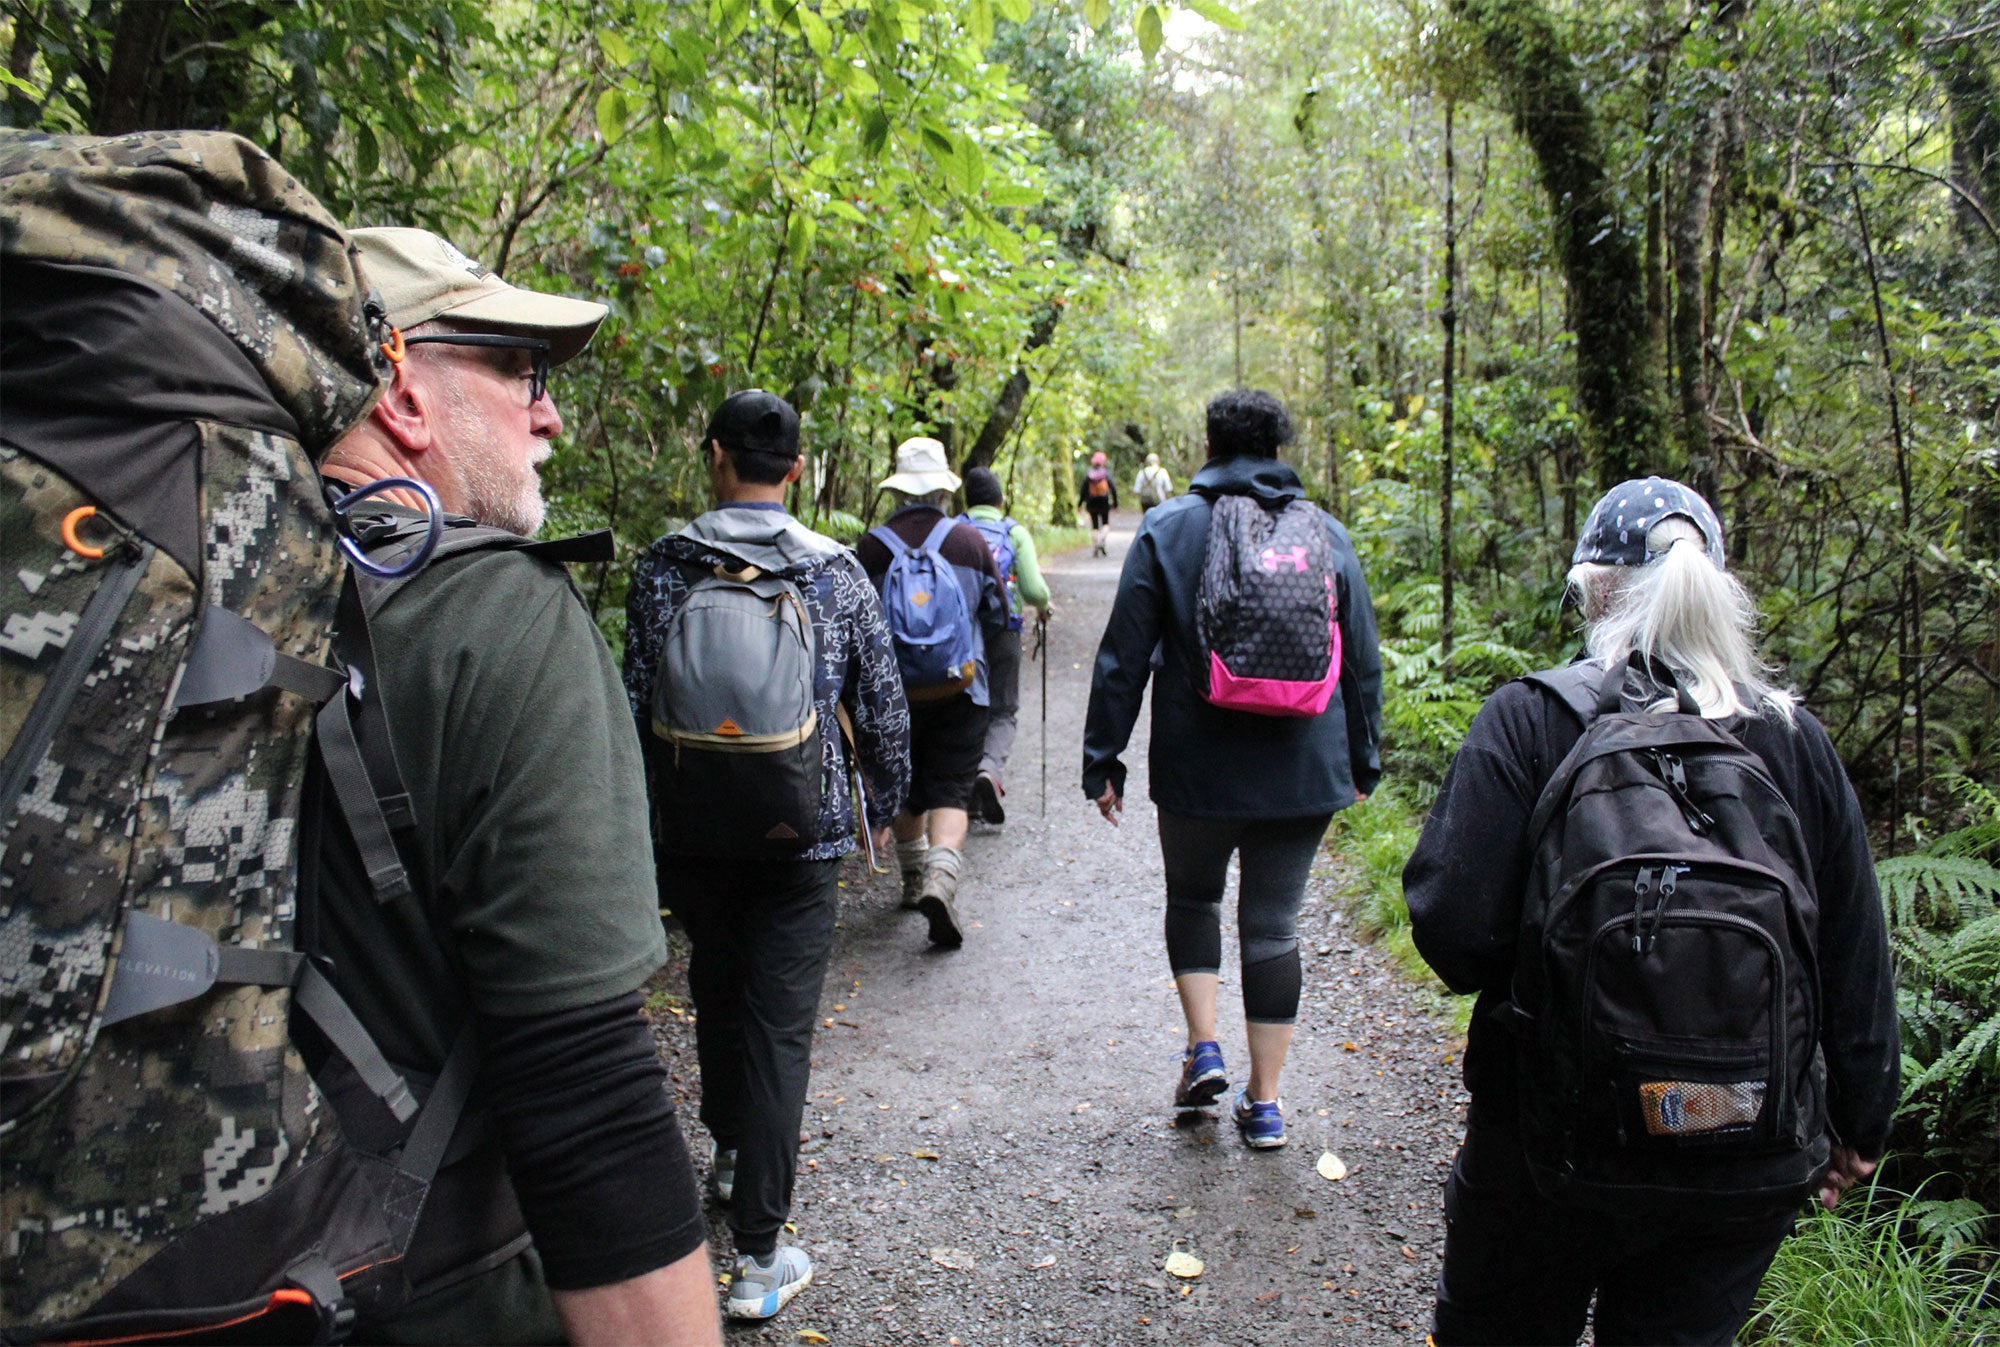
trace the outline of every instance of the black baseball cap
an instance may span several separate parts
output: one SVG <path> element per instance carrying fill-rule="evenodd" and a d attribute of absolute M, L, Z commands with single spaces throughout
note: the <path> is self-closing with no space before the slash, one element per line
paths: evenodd
<path fill-rule="evenodd" d="M 1622 483 L 1605 494 L 1593 508 L 1576 543 L 1572 564 L 1592 563 L 1625 566 L 1642 566 L 1655 558 L 1646 548 L 1647 531 L 1667 517 L 1680 516 L 1691 521 L 1701 533 L 1708 558 L 1719 568 L 1727 567 L 1721 523 L 1711 505 L 1693 489 L 1673 480 L 1654 476 Z"/>
<path fill-rule="evenodd" d="M 704 434 L 704 444 L 711 440 L 720 442 L 725 448 L 796 459 L 799 451 L 799 415 L 784 399 L 764 390 L 752 388 L 740 391 L 725 399 L 715 411 Z"/>

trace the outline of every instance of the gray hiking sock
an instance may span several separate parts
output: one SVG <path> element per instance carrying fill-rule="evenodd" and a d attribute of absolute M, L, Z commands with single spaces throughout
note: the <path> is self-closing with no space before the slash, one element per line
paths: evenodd
<path fill-rule="evenodd" d="M 932 846 L 929 850 L 925 868 L 942 872 L 956 880 L 960 874 L 963 862 L 962 852 L 955 848 L 940 846 Z"/>
<path fill-rule="evenodd" d="M 919 837 L 908 841 L 897 840 L 895 847 L 898 861 L 902 874 L 907 875 L 920 872 L 925 866 L 926 860 L 930 847 L 927 838 Z"/>

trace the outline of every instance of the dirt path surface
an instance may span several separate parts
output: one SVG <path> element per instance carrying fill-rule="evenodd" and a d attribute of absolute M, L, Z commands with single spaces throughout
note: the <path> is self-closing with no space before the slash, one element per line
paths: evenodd
<path fill-rule="evenodd" d="M 1133 784 L 1123 828 L 1106 827 L 1076 786 L 1089 668 L 1137 517 L 1119 515 L 1109 560 L 1073 552 L 1046 565 L 1055 598 L 1048 687 L 1049 808 L 1040 814 L 1040 668 L 1024 661 L 1021 730 L 1010 770 L 1007 825 L 974 829 L 958 902 L 969 929 L 961 951 L 932 951 L 920 916 L 897 909 L 895 881 L 852 866 L 821 1014 L 791 1239 L 810 1251 L 817 1280 L 772 1322 L 729 1328 L 729 1343 L 952 1344 L 1422 1342 L 1441 1244 L 1439 1189 L 1463 1119 L 1454 1035 L 1373 949 L 1349 937 L 1333 902 L 1335 860 L 1317 869 L 1300 923 L 1306 991 L 1284 1085 L 1290 1145 L 1252 1153 L 1227 1120 L 1175 1128 L 1168 1102 L 1184 1037 L 1162 941 L 1163 888 L 1153 806 L 1145 799 L 1146 717 L 1129 753 Z M 685 999 L 684 940 L 658 983 L 659 1030 L 699 1168 L 710 1150 L 695 1113 L 699 1087 Z M 1235 1082 L 1247 1071 L 1232 929 L 1225 923 L 1222 1043 Z M 1162 1268 L 1176 1248 L 1204 1261 L 1203 1275 L 1184 1282 Z M 1329 1148 L 1347 1164 L 1347 1178 L 1330 1183 L 1315 1170 Z M 720 1265 L 731 1245 L 718 1215 L 712 1243 Z"/>

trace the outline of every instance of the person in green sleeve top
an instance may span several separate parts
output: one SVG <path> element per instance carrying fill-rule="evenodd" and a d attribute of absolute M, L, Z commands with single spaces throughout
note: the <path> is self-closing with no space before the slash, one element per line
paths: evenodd
<path fill-rule="evenodd" d="M 1044 617 L 1053 615 L 1049 591 L 1038 565 L 1034 542 L 1028 528 L 1004 514 L 1002 485 L 997 475 L 988 468 L 974 467 L 964 474 L 964 493 L 969 508 L 962 519 L 980 531 L 1006 583 L 1010 614 L 1005 632 L 988 636 L 990 717 L 980 769 L 974 786 L 973 815 L 991 824 L 1004 823 L 1004 773 L 1017 728 L 1024 608 L 1039 609 Z"/>

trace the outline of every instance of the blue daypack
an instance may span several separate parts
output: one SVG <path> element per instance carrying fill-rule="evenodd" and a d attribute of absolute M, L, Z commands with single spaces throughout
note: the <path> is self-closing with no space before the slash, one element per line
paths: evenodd
<path fill-rule="evenodd" d="M 886 525 L 870 532 L 891 551 L 891 563 L 876 583 L 883 605 L 908 700 L 915 701 L 942 700 L 970 688 L 976 679 L 978 651 L 972 613 L 952 565 L 942 557 L 941 545 L 958 521 L 950 517 L 942 518 L 920 545 L 913 549 Z"/>
<path fill-rule="evenodd" d="M 1016 632 L 1023 630 L 1022 606 L 1015 575 L 1016 553 L 1010 534 L 1018 525 L 1010 516 L 997 521 L 988 521 L 966 514 L 959 516 L 959 521 L 968 524 L 981 533 L 1003 579 L 1008 605 L 1008 620 L 1006 630 Z"/>

